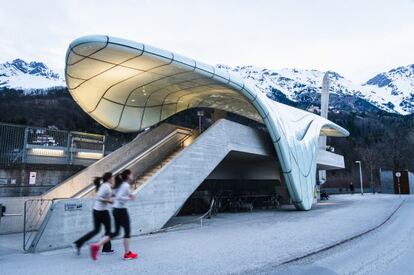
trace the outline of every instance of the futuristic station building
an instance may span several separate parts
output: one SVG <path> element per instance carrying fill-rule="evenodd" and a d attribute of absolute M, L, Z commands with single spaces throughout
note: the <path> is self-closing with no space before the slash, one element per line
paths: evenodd
<path fill-rule="evenodd" d="M 296 208 L 302 210 L 309 210 L 313 202 L 317 168 L 318 140 L 320 136 L 346 137 L 348 133 L 345 129 L 317 115 L 276 102 L 247 82 L 228 72 L 177 54 L 139 43 L 107 36 L 87 36 L 74 41 L 67 52 L 66 65 L 66 78 L 69 91 L 81 108 L 102 125 L 110 129 L 123 132 L 135 132 L 152 126 L 186 109 L 205 107 L 217 109 L 237 114 L 254 120 L 264 124 L 270 136 L 292 201 Z"/>

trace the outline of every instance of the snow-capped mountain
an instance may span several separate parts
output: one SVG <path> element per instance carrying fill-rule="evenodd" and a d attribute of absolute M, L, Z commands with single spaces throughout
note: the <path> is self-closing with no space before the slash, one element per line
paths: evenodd
<path fill-rule="evenodd" d="M 397 68 L 377 75 L 364 83 L 354 83 L 335 72 L 330 71 L 330 108 L 334 110 L 362 111 L 368 112 L 381 110 L 392 113 L 403 114 L 414 114 L 414 64 Z M 217 65 L 217 67 L 239 75 L 275 100 L 290 104 L 296 104 L 300 107 L 305 108 L 319 105 L 320 94 L 322 87 L 322 80 L 325 72 L 314 70 L 295 69 L 290 68 L 275 70 L 250 66 L 238 66 L 233 68 L 223 65 Z M 0 65 L 0 88 L 18 89 L 30 92 L 34 90 L 45 90 L 55 87 L 66 87 L 64 78 L 41 62 L 26 62 L 20 58 Z"/>
<path fill-rule="evenodd" d="M 50 88 L 55 87 L 65 87 L 65 81 L 59 74 L 48 68 L 45 64 L 41 62 L 37 62 L 33 61 L 28 63 L 23 60 L 19 59 L 14 60 L 0 65 L 0 88 L 4 87 L 7 88 L 19 89 L 27 91 L 36 90 L 41 89 L 41 90 Z"/>
<path fill-rule="evenodd" d="M 397 112 L 403 114 L 414 113 L 414 64 L 396 68 L 384 73 L 379 74 L 369 80 L 362 86 L 365 93 L 365 97 L 374 102 L 380 102 Z"/>
<path fill-rule="evenodd" d="M 360 109 L 368 108 L 367 112 L 374 106 L 379 109 L 387 112 L 403 114 L 410 114 L 414 113 L 414 65 L 404 66 L 385 73 L 382 73 L 362 84 L 357 84 L 346 79 L 336 72 L 330 72 L 330 80 L 331 106 L 339 110 L 344 109 Z M 281 100 L 286 99 L 301 104 L 310 105 L 319 103 L 319 94 L 322 89 L 322 80 L 325 72 L 315 70 L 289 69 L 272 70 L 250 66 L 238 66 L 233 68 L 223 65 L 217 65 L 218 68 L 224 69 L 239 75 L 244 79 L 257 86 L 260 90 L 276 100 Z"/>

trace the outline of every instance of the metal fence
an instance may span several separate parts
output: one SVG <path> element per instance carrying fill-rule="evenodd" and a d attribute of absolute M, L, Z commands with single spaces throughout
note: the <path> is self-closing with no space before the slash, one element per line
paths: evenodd
<path fill-rule="evenodd" d="M 16 125 L 0 123 L 0 166 L 8 166 L 22 164 L 54 164 L 77 165 L 89 165 L 93 162 L 101 158 L 105 155 L 105 145 L 106 137 L 102 135 L 78 132 L 36 127 L 28 127 Z"/>

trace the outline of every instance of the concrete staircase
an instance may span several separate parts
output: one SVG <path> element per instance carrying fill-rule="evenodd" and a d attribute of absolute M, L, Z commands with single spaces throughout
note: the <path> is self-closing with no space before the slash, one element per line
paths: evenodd
<path fill-rule="evenodd" d="M 160 160 L 164 160 L 166 156 L 168 156 L 174 152 L 179 148 L 183 147 L 183 141 L 184 141 L 193 135 L 193 131 L 190 129 L 180 127 L 170 124 L 161 124 L 160 126 L 146 132 L 142 135 L 138 136 L 131 142 L 106 157 L 106 161 L 111 165 L 110 169 L 98 163 L 93 167 L 88 167 L 87 169 L 92 170 L 97 175 L 101 175 L 106 171 L 110 171 L 114 174 L 120 173 L 123 169 L 130 169 L 133 173 L 135 175 L 141 176 L 148 173 L 155 166 L 159 164 Z M 88 184 L 84 184 L 81 190 L 70 196 L 76 198 L 90 197 L 94 196 L 95 190 L 94 185 L 90 183 Z M 86 172 L 80 172 L 80 175 L 76 175 L 77 178 Z M 86 173 L 91 179 L 90 173 Z M 150 137 L 154 135 L 154 139 Z"/>
<path fill-rule="evenodd" d="M 183 148 L 179 148 L 168 156 L 168 157 L 164 159 L 159 163 L 138 177 L 136 179 L 133 184 L 133 189 L 136 190 L 148 180 L 157 173 L 160 169 L 166 165 L 172 160 L 181 152 Z"/>

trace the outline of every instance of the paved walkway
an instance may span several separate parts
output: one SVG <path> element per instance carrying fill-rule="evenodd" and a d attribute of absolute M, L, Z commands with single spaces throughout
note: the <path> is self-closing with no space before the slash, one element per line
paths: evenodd
<path fill-rule="evenodd" d="M 310 257 L 281 266 L 268 266 L 249 272 L 258 274 L 301 275 L 315 274 L 322 275 L 349 274 L 370 274 L 387 275 L 391 274 L 406 275 L 414 275 L 414 197 L 406 199 L 399 210 L 382 226 L 378 229 L 346 243 Z"/>
<path fill-rule="evenodd" d="M 221 214 L 209 221 L 202 227 L 195 224 L 183 227 L 179 230 L 134 238 L 132 248 L 140 253 L 140 258 L 134 261 L 124 262 L 120 259 L 122 248 L 122 241 L 115 241 L 116 255 L 102 256 L 94 263 L 90 258 L 85 248 L 81 257 L 75 257 L 70 249 L 34 254 L 11 254 L 0 256 L 0 270 L 6 274 L 113 274 L 135 274 L 139 272 L 149 274 L 212 274 L 235 273 L 254 271 L 264 267 L 274 266 L 288 260 L 322 248 L 351 237 L 381 223 L 397 208 L 401 201 L 397 195 L 344 195 L 332 197 L 330 201 L 316 205 L 313 210 L 305 212 L 295 211 L 289 207 L 272 211 L 260 211 L 251 213 Z"/>

